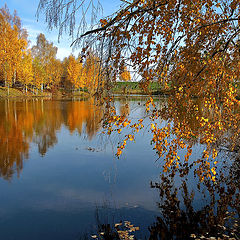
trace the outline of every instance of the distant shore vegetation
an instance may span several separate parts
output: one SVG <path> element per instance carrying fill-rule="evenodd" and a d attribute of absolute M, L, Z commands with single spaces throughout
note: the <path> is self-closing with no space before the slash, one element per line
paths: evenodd
<path fill-rule="evenodd" d="M 50 93 L 62 90 L 69 92 L 78 92 L 87 93 L 91 95 L 95 94 L 99 88 L 103 89 L 104 81 L 103 70 L 101 66 L 101 60 L 97 54 L 93 52 L 89 52 L 85 55 L 79 54 L 77 57 L 72 54 L 62 60 L 57 59 L 57 47 L 47 40 L 43 33 L 39 34 L 35 45 L 30 48 L 29 43 L 27 30 L 22 27 L 21 20 L 17 15 L 16 10 L 12 15 L 6 4 L 0 11 L 0 36 L 1 40 L 0 49 L 0 97 L 35 95 L 42 96 L 45 91 Z M 130 73 L 125 66 L 119 76 L 120 81 L 129 81 L 131 77 Z"/>

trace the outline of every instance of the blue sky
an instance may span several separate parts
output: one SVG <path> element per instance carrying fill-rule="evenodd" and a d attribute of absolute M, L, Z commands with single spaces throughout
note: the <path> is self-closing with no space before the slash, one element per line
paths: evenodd
<path fill-rule="evenodd" d="M 41 15 L 38 22 L 36 16 L 36 12 L 38 5 L 38 0 L 3 0 L 1 2 L 0 9 L 6 3 L 12 14 L 15 9 L 19 17 L 21 18 L 23 26 L 27 30 L 29 35 L 29 39 L 31 42 L 31 46 L 35 44 L 37 35 L 40 33 L 44 33 L 47 39 L 52 42 L 58 47 L 58 52 L 57 57 L 61 59 L 69 55 L 73 51 L 70 47 L 71 42 L 71 38 L 65 35 L 58 44 L 58 30 L 50 31 L 47 29 L 47 25 L 44 21 L 44 15 Z M 118 9 L 120 5 L 120 0 L 100 0 L 103 7 L 103 15 L 105 16 L 109 15 Z M 77 50 L 73 53 L 77 55 L 78 51 Z"/>

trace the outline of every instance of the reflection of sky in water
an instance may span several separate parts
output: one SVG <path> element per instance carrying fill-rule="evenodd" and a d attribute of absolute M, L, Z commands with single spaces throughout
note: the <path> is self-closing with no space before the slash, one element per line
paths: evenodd
<path fill-rule="evenodd" d="M 105 218 L 108 214 L 114 215 L 115 219 L 110 221 L 129 220 L 137 226 L 141 226 L 142 233 L 147 232 L 147 226 L 151 224 L 159 213 L 156 202 L 159 202 L 158 191 L 150 188 L 150 181 L 158 181 L 163 159 L 156 161 L 157 157 L 150 144 L 150 133 L 146 130 L 139 132 L 136 137 L 136 143 L 129 142 L 120 160 L 113 157 L 116 150 L 117 142 L 122 138 L 115 134 L 109 138 L 97 132 L 93 133 L 91 139 L 88 139 L 85 127 L 80 136 L 77 130 L 70 132 L 67 124 L 69 119 L 67 108 L 73 108 L 71 114 L 76 117 L 73 106 L 71 102 L 60 102 L 54 107 L 62 113 L 54 116 L 57 118 L 61 115 L 62 122 L 56 130 L 56 142 L 42 155 L 38 153 L 39 149 L 36 143 L 31 143 L 28 160 L 24 161 L 24 166 L 18 178 L 15 173 L 10 181 L 0 180 L 1 195 L 0 200 L 0 227 L 1 235 L 6 239 L 74 239 L 80 233 L 91 229 L 95 222 L 94 215 L 96 208 L 100 208 Z M 128 102 L 131 112 L 130 116 L 133 120 L 144 116 L 144 107 L 137 104 L 139 101 L 120 101 L 116 103 L 117 109 Z M 201 193 L 196 193 L 194 207 L 199 208 L 208 200 L 202 200 Z M 188 177 L 188 190 L 196 189 L 196 184 L 191 173 Z M 198 158 L 202 146 L 195 145 L 191 158 Z M 49 101 L 44 106 L 44 111 L 51 112 L 54 105 L 49 105 Z M 86 118 L 83 122 L 83 126 L 88 125 L 90 116 L 85 112 Z M 179 187 L 181 183 L 180 178 L 176 177 L 174 185 Z M 19 110 L 23 107 L 18 102 Z M 40 125 L 48 122 L 40 121 Z M 122 136 L 128 133 L 124 130 Z M 95 120 L 99 122 L 99 117 Z M 106 205 L 106 209 L 101 207 Z M 179 155 L 183 156 L 184 152 Z"/>

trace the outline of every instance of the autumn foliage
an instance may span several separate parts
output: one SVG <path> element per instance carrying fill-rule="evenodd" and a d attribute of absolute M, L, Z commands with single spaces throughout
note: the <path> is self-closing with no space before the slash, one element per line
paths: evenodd
<path fill-rule="evenodd" d="M 181 161 L 178 152 L 182 149 L 186 150 L 185 162 L 189 161 L 192 145 L 188 143 L 196 139 L 207 148 L 202 152 L 202 158 L 195 161 L 199 166 L 197 173 L 201 179 L 209 178 L 215 181 L 216 172 L 215 167 L 216 163 L 215 159 L 219 148 L 220 143 L 225 142 L 232 152 L 239 147 L 240 102 L 237 98 L 237 91 L 236 87 L 240 77 L 239 70 L 240 57 L 239 52 L 240 20 L 239 16 L 240 4 L 239 0 L 232 0 L 224 2 L 216 0 L 182 1 L 175 0 L 171 1 L 135 0 L 137 1 L 125 1 L 119 10 L 105 20 L 100 20 L 99 26 L 79 35 L 75 42 L 81 44 L 97 38 L 106 49 L 105 63 L 111 68 L 112 81 L 116 80 L 125 62 L 131 65 L 134 71 L 142 77 L 142 86 L 146 91 L 150 83 L 156 81 L 164 85 L 166 90 L 170 91 L 171 95 L 168 106 L 164 109 L 159 109 L 154 102 L 152 96 L 146 103 L 146 112 L 151 121 L 152 143 L 158 155 L 165 160 L 165 172 L 174 167 L 179 168 Z M 108 123 L 105 127 L 110 135 L 114 130 L 120 133 L 122 128 L 128 128 L 131 134 L 127 134 L 118 147 L 116 156 L 120 156 L 128 141 L 133 141 L 135 133 L 144 127 L 144 119 L 140 119 L 137 123 L 133 123 L 125 116 L 117 115 L 114 104 L 110 104 Z M 180 119 L 179 114 L 184 108 L 186 114 L 191 114 L 198 128 L 196 132 L 185 118 Z M 159 118 L 165 118 L 169 121 L 164 127 L 158 124 Z M 201 106 L 197 106 L 194 101 L 195 98 L 201 99 Z"/>
<path fill-rule="evenodd" d="M 11 15 L 6 5 L 5 7 L 0 9 L 0 36 L 1 40 L 0 49 L 0 83 L 7 87 L 12 87 L 21 86 L 24 92 L 28 92 L 29 90 L 33 93 L 37 93 L 46 89 L 52 89 L 67 86 L 72 89 L 84 89 L 88 91 L 92 94 L 96 92 L 101 75 L 100 74 L 101 71 L 98 58 L 93 53 L 84 59 L 79 55 L 78 59 L 71 55 L 62 61 L 57 58 L 57 48 L 50 42 L 46 38 L 42 33 L 38 35 L 36 45 L 31 48 L 29 48 L 26 30 L 22 28 L 20 19 L 15 13 Z"/>
<path fill-rule="evenodd" d="M 239 128 L 240 117 L 239 110 L 240 104 L 237 98 L 237 91 L 236 87 L 239 82 L 240 72 L 239 37 L 240 33 L 239 26 L 240 20 L 239 16 L 240 6 L 239 0 L 230 0 L 225 2 L 218 0 L 208 0 L 184 1 L 174 0 L 170 1 L 135 0 L 124 2 L 119 10 L 109 17 L 99 20 L 98 25 L 91 26 L 89 30 L 85 29 L 76 38 L 73 44 L 83 44 L 83 58 L 71 56 L 58 65 L 61 71 L 51 71 L 55 67 L 56 48 L 44 38 L 44 35 L 39 35 L 36 47 L 32 48 L 33 63 L 32 68 L 33 74 L 32 83 L 26 82 L 21 83 L 39 89 L 50 88 L 57 84 L 69 83 L 74 89 L 85 88 L 92 92 L 105 88 L 110 95 L 111 83 L 119 79 L 129 80 L 129 71 L 123 67 L 127 64 L 141 77 L 142 88 L 146 93 L 150 82 L 159 82 L 171 95 L 167 108 L 159 109 L 151 96 L 146 103 L 146 113 L 151 122 L 152 143 L 159 157 L 164 157 L 166 173 L 171 167 L 180 167 L 179 149 L 185 149 L 187 153 L 184 160 L 187 162 L 191 152 L 191 142 L 197 139 L 206 147 L 200 160 L 196 160 L 199 166 L 198 174 L 201 180 L 206 177 L 215 180 L 215 161 L 220 138 L 233 151 L 237 146 L 240 133 Z M 21 29 L 14 19 L 3 8 L 1 15 L 1 27 L 5 28 L 1 32 L 5 38 L 0 61 L 2 78 L 6 86 L 10 86 L 17 80 L 20 63 L 19 59 L 31 62 L 27 57 L 19 57 L 26 49 L 26 38 L 22 37 Z M 145 127 L 143 118 L 134 123 L 127 116 L 117 115 L 114 104 L 109 95 L 106 111 L 104 115 L 106 132 L 110 134 L 114 131 L 120 133 L 122 128 L 129 128 L 130 132 L 119 144 L 116 156 L 120 156 L 128 141 L 134 141 L 136 132 Z M 69 6 L 79 1 L 68 1 L 66 9 L 61 0 L 40 0 L 40 6 L 46 10 L 50 27 L 68 28 L 71 36 L 74 29 L 74 13 L 69 13 Z M 199 132 L 195 131 L 192 125 L 186 119 L 178 114 L 183 110 L 193 118 Z M 16 39 L 17 50 L 12 51 L 8 38 Z M 163 127 L 158 124 L 159 117 L 168 119 L 168 123 Z M 94 46 L 99 51 L 100 58 L 93 54 Z M 201 99 L 201 106 L 196 105 L 194 98 Z M 81 0 L 79 10 L 88 0 Z M 13 57 L 9 57 L 15 51 L 19 54 Z M 55 11 L 60 7 L 62 11 Z"/>

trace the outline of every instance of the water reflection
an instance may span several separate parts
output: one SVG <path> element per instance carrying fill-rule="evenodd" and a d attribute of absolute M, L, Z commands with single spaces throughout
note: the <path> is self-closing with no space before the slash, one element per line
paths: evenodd
<path fill-rule="evenodd" d="M 125 225 L 129 226 L 128 219 L 133 219 L 127 214 L 122 214 L 125 218 L 117 216 L 122 210 L 116 211 L 109 206 L 96 209 L 96 228 L 87 234 L 84 239 L 138 239 L 161 240 L 177 239 L 181 240 L 190 239 L 228 239 L 235 240 L 239 239 L 240 227 L 239 223 L 240 207 L 240 193 L 239 189 L 240 185 L 240 168 L 239 159 L 234 155 L 222 164 L 215 182 L 206 179 L 200 183 L 198 176 L 191 176 L 192 164 L 189 170 L 190 174 L 185 174 L 185 177 L 181 177 L 179 172 L 176 168 L 174 174 L 161 174 L 160 182 L 150 182 L 150 187 L 159 193 L 159 198 L 157 202 L 158 212 L 155 212 L 155 221 L 148 221 L 148 225 L 144 230 L 142 224 L 146 221 L 147 217 L 141 221 L 135 220 L 140 226 L 141 233 L 136 232 L 136 230 L 129 230 Z M 227 156 L 225 154 L 220 157 Z M 147 211 L 144 215 L 147 216 Z"/>
<path fill-rule="evenodd" d="M 162 216 L 157 217 L 156 222 L 149 227 L 151 239 L 157 239 L 158 236 L 161 239 L 184 239 L 199 238 L 210 239 L 210 237 L 218 239 L 230 239 L 228 238 L 238 239 L 240 230 L 239 225 L 239 207 L 240 197 L 239 192 L 240 180 L 240 175 L 236 176 L 236 172 L 233 168 L 222 165 L 222 167 L 219 171 L 217 180 L 213 184 L 213 182 L 205 179 L 202 183 L 197 180 L 199 179 L 195 179 L 196 186 L 191 186 L 191 182 L 186 178 L 180 180 L 181 184 L 178 186 L 175 185 L 176 179 L 174 179 L 173 175 L 166 176 L 162 175 L 161 183 L 151 183 L 151 188 L 156 188 L 159 192 L 159 199 L 158 206 Z"/>
<path fill-rule="evenodd" d="M 218 148 L 222 149 L 215 161 L 220 162 L 216 167 L 216 179 L 213 183 L 208 177 L 200 180 L 197 173 L 199 166 L 195 164 L 197 159 L 201 159 L 203 147 L 200 140 L 204 136 L 196 119 L 196 113 L 193 108 L 168 98 L 154 101 L 158 107 L 160 116 L 158 120 L 159 125 L 164 126 L 169 122 L 174 127 L 184 126 L 185 130 L 192 133 L 191 137 L 186 136 L 183 143 L 192 147 L 187 158 L 178 165 L 172 164 L 169 171 L 163 172 L 165 163 L 163 158 L 158 159 L 149 144 L 152 138 L 151 132 L 139 132 L 136 136 L 136 144 L 128 144 L 124 158 L 114 163 L 113 157 L 117 142 L 128 132 L 124 128 L 121 136 L 115 131 L 107 141 L 97 137 L 101 129 L 101 122 L 105 111 L 104 107 L 95 104 L 94 99 L 57 101 L 45 100 L 0 101 L 0 176 L 12 182 L 9 186 L 0 181 L 2 194 L 0 201 L 0 230 L 5 239 L 42 239 L 42 228 L 46 233 L 43 239 L 77 239 L 84 235 L 84 239 L 89 239 L 96 234 L 106 239 L 119 238 L 118 230 L 114 225 L 121 222 L 128 221 L 141 229 L 133 234 L 138 239 L 184 239 L 199 238 L 206 239 L 212 237 L 223 239 L 233 238 L 238 239 L 240 230 L 239 225 L 240 197 L 239 193 L 240 177 L 239 150 L 233 149 L 227 141 L 219 134 Z M 145 101 L 139 97 L 133 98 L 122 98 L 116 99 L 117 112 L 122 116 L 134 119 L 147 118 L 144 105 Z M 207 112 L 199 99 L 195 99 L 193 104 L 205 112 L 200 113 L 199 117 Z M 102 142 L 106 143 L 104 151 L 94 151 Z M 11 226 L 19 224 L 21 230 L 11 233 Z M 107 199 L 110 205 L 101 207 L 102 199 Z M 28 229 L 32 221 L 37 218 L 35 228 Z M 187 150 L 180 149 L 180 155 L 183 160 Z M 209 112 L 209 121 L 213 121 L 215 116 L 213 112 Z M 21 181 L 14 181 L 15 174 L 20 175 Z M 24 159 L 30 159 L 25 169 Z M 41 158 L 36 157 L 35 147 Z M 23 216 L 27 216 L 25 222 L 21 220 Z M 228 135 L 235 135 L 229 130 Z M 172 133 L 171 140 L 176 138 Z M 41 223 L 46 223 L 43 229 Z M 94 211 L 96 216 L 94 221 Z"/>
<path fill-rule="evenodd" d="M 83 125 L 86 129 L 86 132 L 89 139 L 92 139 L 95 134 L 100 130 L 101 126 L 101 122 L 103 114 L 103 110 L 98 105 L 97 107 L 94 103 L 94 99 L 91 99 L 87 101 L 81 101 L 67 102 L 67 106 L 66 107 L 67 111 L 66 115 L 67 117 L 67 121 L 66 125 L 67 125 L 71 133 L 73 133 L 73 131 L 77 130 L 79 134 L 81 134 L 83 129 Z"/>
<path fill-rule="evenodd" d="M 28 157 L 29 145 L 28 137 L 24 134 L 25 132 L 31 134 L 31 126 L 33 123 L 33 115 L 27 115 L 25 119 L 25 113 L 17 111 L 16 102 L 4 101 L 6 102 L 1 102 L 0 109 L 1 109 L 0 128 L 1 139 L 0 142 L 0 175 L 6 179 L 11 179 L 11 178 L 15 171 L 19 174 L 23 166 L 23 159 Z M 22 129 L 25 128 L 25 131 Z"/>
<path fill-rule="evenodd" d="M 85 101 L 54 101 L 40 99 L 42 100 L 33 100 L 11 101 L 10 100 L 0 101 L 0 132 L 1 136 L 0 145 L 0 176 L 6 179 L 10 180 L 15 172 L 20 173 L 23 166 L 23 161 L 28 158 L 29 152 L 29 147 L 32 142 L 37 144 L 39 153 L 43 156 L 45 155 L 49 148 L 53 147 L 58 142 L 57 133 L 60 129 L 62 125 L 66 125 L 69 130 L 72 134 L 76 130 L 80 135 L 84 129 L 89 139 L 92 139 L 101 127 L 102 111 L 101 107 L 95 105 L 93 99 Z"/>

